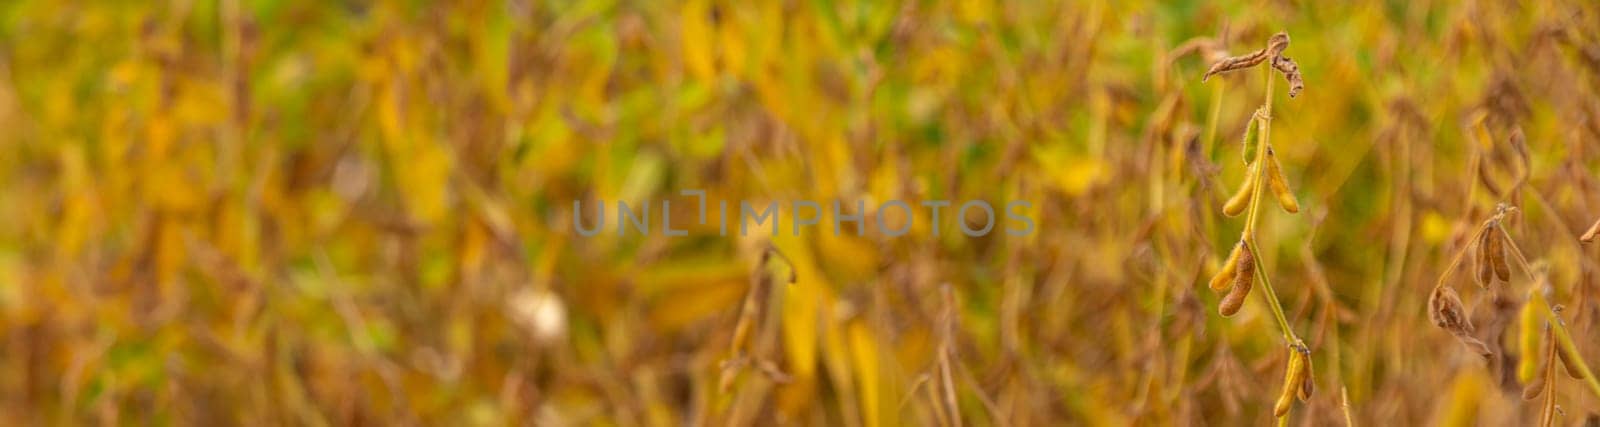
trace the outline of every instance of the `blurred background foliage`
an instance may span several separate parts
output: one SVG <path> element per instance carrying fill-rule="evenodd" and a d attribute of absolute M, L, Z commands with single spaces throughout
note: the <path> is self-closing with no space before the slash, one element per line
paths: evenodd
<path fill-rule="evenodd" d="M 1600 362 L 1595 252 L 1572 238 L 1600 214 L 1600 10 L 1593 1 L 1085 1 L 996 3 L 980 1 L 376 1 L 183 0 L 150 2 L 60 0 L 0 3 L 0 417 L 22 423 L 567 425 L 782 424 L 867 426 L 921 424 L 1264 424 L 1281 375 L 1282 343 L 1258 298 L 1231 320 L 1214 315 L 1217 296 L 1201 288 L 1243 222 L 1219 216 L 1217 207 L 1242 175 L 1236 142 L 1264 90 L 1257 72 L 1199 81 L 1208 61 L 1173 49 L 1206 36 L 1236 55 L 1259 48 L 1271 33 L 1287 31 L 1309 87 L 1298 99 L 1276 93 L 1273 141 L 1306 211 L 1266 216 L 1261 255 L 1317 365 L 1318 395 L 1294 411 L 1295 424 L 1338 424 L 1344 388 L 1354 420 L 1374 424 L 1526 424 L 1539 409 L 1516 398 L 1519 387 L 1426 320 L 1427 291 L 1466 235 L 1501 200 L 1523 208 L 1511 230 L 1529 254 L 1553 266 L 1553 301 L 1564 304 L 1586 358 Z M 936 237 L 928 210 L 917 209 L 907 236 L 764 233 L 725 237 L 697 222 L 684 189 L 706 189 L 711 201 L 863 200 L 870 215 L 883 200 L 1031 200 L 1034 235 L 962 237 L 947 210 Z M 686 237 L 575 234 L 572 201 L 653 203 L 666 199 Z M 1515 281 L 1508 290 L 1459 286 L 1487 342 L 1504 326 L 1499 301 L 1531 285 Z M 1530 184 L 1510 192 L 1506 136 L 1523 128 L 1533 164 Z M 1569 381 L 1560 386 L 1563 424 L 1576 424 L 1600 410 L 1598 399 Z M 754 318 L 740 311 L 752 287 L 770 286 L 771 298 L 750 298 Z M 757 324 L 748 347 L 735 341 L 740 322 Z M 767 246 L 784 256 L 762 265 Z"/>

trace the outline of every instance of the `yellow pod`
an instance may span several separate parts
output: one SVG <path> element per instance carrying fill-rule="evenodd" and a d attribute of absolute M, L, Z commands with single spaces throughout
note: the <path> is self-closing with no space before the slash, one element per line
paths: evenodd
<path fill-rule="evenodd" d="M 1208 286 L 1214 291 L 1220 292 L 1227 290 L 1230 286 L 1235 276 L 1239 255 L 1244 242 L 1240 241 L 1232 250 L 1221 267 L 1211 280 Z"/>
<path fill-rule="evenodd" d="M 1253 196 L 1253 191 L 1257 177 L 1255 165 L 1247 168 L 1247 174 L 1245 180 L 1235 194 L 1228 199 L 1223 208 L 1223 213 L 1230 217 L 1237 216 L 1245 211 L 1248 207 Z"/>
<path fill-rule="evenodd" d="M 1289 187 L 1282 173 L 1281 166 L 1276 158 L 1274 151 L 1271 147 L 1267 147 L 1267 167 L 1268 183 L 1279 203 L 1282 209 L 1289 213 L 1298 213 L 1300 209 L 1298 202 Z"/>
<path fill-rule="evenodd" d="M 1534 380 L 1537 374 L 1538 366 L 1537 354 L 1541 335 L 1538 327 L 1541 319 L 1538 312 L 1531 303 L 1525 303 L 1519 315 L 1519 337 L 1518 348 L 1521 356 L 1518 362 L 1517 375 L 1519 381 L 1526 384 Z"/>
<path fill-rule="evenodd" d="M 1301 390 L 1305 374 L 1304 355 L 1291 346 L 1290 350 L 1291 354 L 1287 364 L 1283 387 L 1274 407 L 1274 416 L 1279 417 L 1286 416 L 1297 393 Z"/>

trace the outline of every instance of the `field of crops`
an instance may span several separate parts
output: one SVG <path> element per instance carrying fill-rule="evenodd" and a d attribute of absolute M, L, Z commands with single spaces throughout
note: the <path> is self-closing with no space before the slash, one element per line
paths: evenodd
<path fill-rule="evenodd" d="M 1600 4 L 1591 0 L 1337 1 L 596 0 L 416 1 L 183 0 L 143 1 L 0 1 L 0 418 L 21 425 L 943 425 L 1600 425 L 1600 242 L 1588 243 L 1600 218 Z M 758 224 L 740 208 L 772 205 L 776 216 Z"/>

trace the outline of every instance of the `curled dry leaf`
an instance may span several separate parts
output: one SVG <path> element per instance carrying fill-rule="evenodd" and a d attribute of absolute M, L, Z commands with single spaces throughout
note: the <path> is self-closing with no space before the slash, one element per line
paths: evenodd
<path fill-rule="evenodd" d="M 1435 324 L 1449 331 L 1464 345 L 1470 348 L 1486 360 L 1492 356 L 1492 352 L 1487 345 L 1472 335 L 1475 329 L 1465 314 L 1463 306 L 1457 293 L 1451 287 L 1441 287 L 1443 292 L 1436 290 L 1434 299 L 1430 300 L 1430 307 L 1435 308 L 1433 312 Z"/>
<path fill-rule="evenodd" d="M 1429 312 L 1430 318 L 1435 325 L 1452 332 L 1458 331 L 1470 334 L 1474 328 L 1464 313 L 1464 309 L 1457 292 L 1449 286 L 1439 286 L 1434 289 L 1429 301 Z"/>
<path fill-rule="evenodd" d="M 1270 56 L 1280 56 L 1284 50 L 1285 51 L 1289 44 L 1290 38 L 1286 32 L 1278 32 L 1270 38 L 1269 37 L 1267 50 Z"/>
<path fill-rule="evenodd" d="M 1295 98 L 1304 88 L 1304 81 L 1296 63 L 1288 57 L 1279 55 L 1273 58 L 1271 66 L 1283 75 L 1289 84 L 1288 94 L 1291 98 Z"/>
<path fill-rule="evenodd" d="M 1482 357 L 1487 358 L 1493 355 L 1486 344 L 1472 336 L 1474 329 L 1466 315 L 1458 294 L 1453 288 L 1446 286 L 1439 286 L 1434 289 L 1429 302 L 1429 316 L 1435 325 L 1444 329 L 1452 334 L 1463 344 L 1471 348 Z"/>
<path fill-rule="evenodd" d="M 1289 43 L 1289 37 L 1286 33 L 1280 32 L 1271 37 L 1266 48 L 1243 55 L 1228 57 L 1214 63 L 1202 77 L 1202 81 L 1208 80 L 1210 76 L 1253 67 L 1280 55 L 1287 47 Z"/>
<path fill-rule="evenodd" d="M 1202 77 L 1202 81 L 1206 81 L 1213 75 L 1251 68 L 1264 63 L 1281 73 L 1290 85 L 1288 93 L 1291 98 L 1297 97 L 1304 90 L 1304 81 L 1297 64 L 1290 58 L 1281 54 L 1289 44 L 1290 39 L 1286 33 L 1280 32 L 1270 38 L 1266 47 L 1248 54 L 1223 58 L 1214 62 Z M 1190 50 L 1201 48 L 1199 46 L 1191 47 L 1186 44 L 1183 48 Z"/>
<path fill-rule="evenodd" d="M 1259 50 L 1248 54 L 1228 57 L 1214 63 L 1203 76 L 1202 81 L 1208 80 L 1210 76 L 1253 67 L 1260 64 L 1269 58 L 1266 50 Z"/>

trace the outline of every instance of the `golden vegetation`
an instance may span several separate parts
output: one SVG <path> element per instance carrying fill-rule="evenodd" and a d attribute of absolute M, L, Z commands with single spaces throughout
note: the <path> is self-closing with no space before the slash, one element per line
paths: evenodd
<path fill-rule="evenodd" d="M 1600 10 L 1594 1 L 1211 2 L 1207 1 L 578 1 L 340 2 L 244 1 L 98 2 L 0 1 L 0 371 L 0 418 L 19 424 L 340 425 L 1265 425 L 1576 425 L 1599 420 L 1600 252 L 1593 243 L 1600 213 Z M 800 200 L 864 202 L 861 220 L 911 226 L 907 235 L 831 233 L 831 216 L 795 237 L 785 205 L 781 226 L 721 237 L 716 202 Z M 874 215 L 886 201 L 1030 200 L 1034 234 L 966 237 L 956 227 L 982 225 L 982 215 Z M 686 236 L 576 233 L 572 201 L 663 205 Z M 711 218 L 699 222 L 691 189 L 705 189 Z"/>

